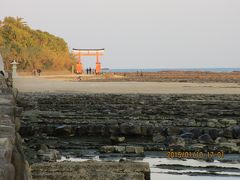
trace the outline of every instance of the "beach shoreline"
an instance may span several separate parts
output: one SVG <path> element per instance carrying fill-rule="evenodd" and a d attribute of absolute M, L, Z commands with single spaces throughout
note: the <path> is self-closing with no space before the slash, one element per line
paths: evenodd
<path fill-rule="evenodd" d="M 56 92 L 75 93 L 100 93 L 123 94 L 170 94 L 240 94 L 240 84 L 238 83 L 208 82 L 201 83 L 179 82 L 139 82 L 135 81 L 121 82 L 98 82 L 72 81 L 68 81 L 61 79 L 50 79 L 43 77 L 32 77 L 28 76 L 26 77 L 18 77 L 14 79 L 14 87 L 16 88 L 21 92 L 51 92 L 58 93 Z"/>

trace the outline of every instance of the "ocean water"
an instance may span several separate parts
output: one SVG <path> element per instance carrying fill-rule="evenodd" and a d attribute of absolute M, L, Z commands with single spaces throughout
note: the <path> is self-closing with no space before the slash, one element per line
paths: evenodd
<path fill-rule="evenodd" d="M 215 179 L 220 180 L 235 180 L 239 179 L 240 174 L 240 164 L 236 164 L 222 163 L 216 160 L 215 161 L 210 163 L 209 162 L 199 161 L 190 159 L 184 160 L 186 161 L 179 160 L 175 160 L 164 158 L 150 157 L 146 157 L 141 160 L 137 160 L 135 161 L 144 162 L 148 162 L 150 166 L 151 174 L 151 180 L 157 180 L 161 179 L 166 180 L 211 180 Z M 174 173 L 185 172 L 193 172 L 204 173 L 208 171 L 200 170 L 189 170 L 187 169 L 178 171 L 180 170 L 165 169 L 161 169 L 155 166 L 159 164 L 176 164 L 195 167 L 217 166 L 218 167 L 238 168 L 239 172 L 234 172 L 236 173 L 226 171 L 222 172 L 217 172 L 218 176 L 206 175 L 191 176 L 187 175 L 176 174 Z M 83 161 L 87 161 L 90 158 L 71 158 L 65 159 L 67 158 L 63 157 L 58 161 L 75 161 L 79 162 Z M 100 156 L 96 156 L 91 158 L 92 160 L 101 161 L 119 161 L 120 158 L 109 158 L 103 159 L 98 157 Z M 174 174 L 168 174 L 168 172 L 172 172 Z M 230 175 L 237 175 L 237 177 L 233 176 Z"/>
<path fill-rule="evenodd" d="M 227 72 L 240 71 L 240 68 L 151 68 L 153 69 L 149 68 L 145 68 L 147 69 L 110 69 L 110 72 L 135 72 L 139 71 L 140 73 L 140 71 L 145 72 L 151 72 L 168 71 L 200 71 L 217 72 Z"/>

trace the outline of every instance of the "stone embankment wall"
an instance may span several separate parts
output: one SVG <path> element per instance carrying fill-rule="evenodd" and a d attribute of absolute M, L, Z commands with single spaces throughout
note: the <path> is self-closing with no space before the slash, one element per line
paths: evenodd
<path fill-rule="evenodd" d="M 240 153 L 240 95 L 234 95 L 151 95 L 136 94 L 128 95 L 100 94 L 42 94 L 26 93 L 18 95 L 18 105 L 24 108 L 24 112 L 21 117 L 22 123 L 21 134 L 25 137 L 27 137 L 26 142 L 36 143 L 33 148 L 37 149 L 38 143 L 51 143 L 47 145 L 57 149 L 63 149 L 67 147 L 80 148 L 82 145 L 79 138 L 75 143 L 65 139 L 76 137 L 91 136 L 98 138 L 108 138 L 111 142 L 106 141 L 98 146 L 111 144 L 114 140 L 119 145 L 132 144 L 144 147 L 144 150 L 153 150 L 160 151 L 172 149 L 179 150 L 198 151 L 212 150 L 217 151 L 222 150 L 226 153 Z M 50 141 L 54 139 L 55 136 L 56 142 Z M 62 137 L 61 141 L 56 140 Z"/>
<path fill-rule="evenodd" d="M 15 98 L 16 100 L 17 91 L 12 88 L 10 81 L 7 81 L 1 73 L 0 76 L 0 180 L 30 180 L 31 176 L 29 172 L 28 164 L 25 160 L 21 144 L 22 140 L 18 132 L 20 128 L 20 120 L 17 116 L 19 115 L 21 111 L 16 105 Z"/>

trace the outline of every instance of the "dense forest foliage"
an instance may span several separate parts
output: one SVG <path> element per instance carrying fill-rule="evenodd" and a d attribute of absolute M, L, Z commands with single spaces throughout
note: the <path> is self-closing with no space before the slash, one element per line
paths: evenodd
<path fill-rule="evenodd" d="M 30 28 L 22 18 L 5 17 L 4 20 L 0 21 L 0 52 L 5 62 L 6 69 L 10 69 L 10 63 L 15 59 L 19 64 L 18 68 L 22 70 L 27 71 L 38 68 L 43 69 L 56 70 L 60 70 L 68 68 L 71 66 L 72 59 L 68 49 L 67 43 L 61 38 L 55 36 L 47 32 L 43 32 L 39 30 L 34 30 Z"/>

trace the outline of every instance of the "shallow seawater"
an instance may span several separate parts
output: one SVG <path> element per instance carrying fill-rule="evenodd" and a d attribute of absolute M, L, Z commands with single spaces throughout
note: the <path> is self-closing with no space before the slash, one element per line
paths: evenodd
<path fill-rule="evenodd" d="M 199 172 L 199 173 L 203 172 L 207 172 L 208 171 L 198 170 L 188 170 L 187 168 L 184 170 L 178 171 L 180 170 L 162 169 L 155 167 L 155 166 L 159 164 L 178 164 L 188 166 L 203 167 L 210 166 L 227 167 L 231 168 L 231 167 L 235 168 L 239 168 L 239 172 L 233 172 L 235 173 L 229 172 L 219 172 L 216 174 L 231 175 L 236 175 L 240 176 L 240 164 L 236 164 L 222 163 L 218 161 L 210 162 L 212 163 L 207 162 L 190 159 L 188 159 L 184 161 L 180 160 L 176 160 L 164 158 L 148 158 L 148 157 L 143 159 L 143 162 L 149 162 L 151 170 L 151 179 L 154 180 L 162 179 L 173 180 L 200 180 L 207 180 L 218 179 L 222 180 L 229 179 L 231 180 L 240 179 L 240 177 L 236 177 L 230 176 L 226 177 L 220 176 L 206 176 L 208 175 L 200 176 L 202 175 L 194 176 L 185 175 L 175 174 L 177 175 L 172 174 L 168 174 L 166 173 L 173 172 L 171 173 L 188 172 Z"/>
<path fill-rule="evenodd" d="M 215 179 L 220 180 L 235 180 L 240 179 L 240 164 L 224 163 L 214 160 L 214 162 L 208 162 L 191 159 L 182 160 L 176 159 L 170 159 L 159 157 L 151 157 L 145 156 L 147 157 L 137 158 L 136 157 L 135 161 L 144 162 L 148 162 L 150 166 L 151 172 L 151 180 L 157 180 L 161 179 L 166 180 L 211 180 Z M 209 175 L 207 174 L 201 175 L 201 173 L 210 173 L 206 170 L 198 169 L 194 169 L 188 170 L 187 168 L 183 170 L 163 169 L 160 168 L 155 165 L 160 165 L 158 164 L 177 165 L 183 165 L 189 167 L 189 166 L 194 167 L 201 167 L 214 166 L 228 168 L 239 168 L 233 172 L 227 170 L 227 169 L 223 171 L 215 172 L 216 175 Z M 92 159 L 92 160 L 101 161 L 118 161 L 122 158 L 120 157 L 110 157 L 102 158 L 98 156 L 95 156 L 83 158 L 67 158 L 63 156 L 61 160 L 58 161 L 62 161 L 66 160 L 71 161 L 86 161 Z M 199 175 L 186 175 L 183 173 L 188 173 L 190 172 L 199 173 Z M 234 176 L 239 176 L 237 177 Z"/>

